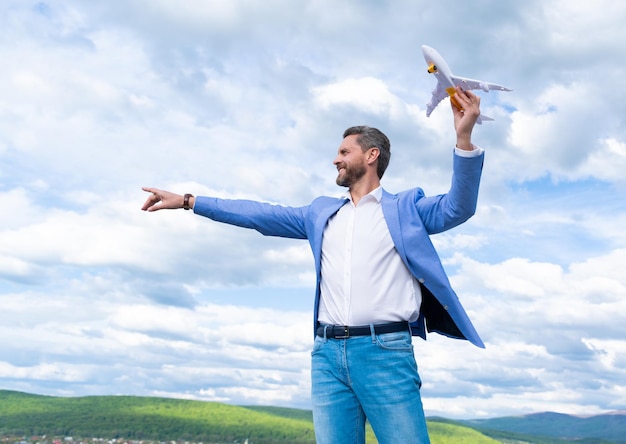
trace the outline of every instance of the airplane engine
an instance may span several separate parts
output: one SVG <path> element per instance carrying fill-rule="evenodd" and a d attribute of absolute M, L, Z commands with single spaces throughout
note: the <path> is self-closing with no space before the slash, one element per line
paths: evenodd
<path fill-rule="evenodd" d="M 478 84 L 483 91 L 488 92 L 489 92 L 489 88 L 488 84 L 482 82 Z"/>

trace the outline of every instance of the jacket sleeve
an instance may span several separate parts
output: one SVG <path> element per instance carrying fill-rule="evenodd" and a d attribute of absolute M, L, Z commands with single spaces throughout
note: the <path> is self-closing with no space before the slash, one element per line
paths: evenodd
<path fill-rule="evenodd" d="M 307 239 L 305 225 L 306 215 L 309 207 L 289 207 L 248 200 L 232 200 L 198 196 L 195 201 L 193 212 L 213 220 L 241 227 L 253 229 L 264 235 L 298 239 Z"/>
<path fill-rule="evenodd" d="M 450 190 L 445 194 L 425 197 L 420 189 L 415 196 L 418 211 L 428 233 L 433 234 L 448 230 L 468 220 L 476 211 L 479 187 L 485 153 L 475 157 L 469 158 L 454 155 L 453 174 Z"/>

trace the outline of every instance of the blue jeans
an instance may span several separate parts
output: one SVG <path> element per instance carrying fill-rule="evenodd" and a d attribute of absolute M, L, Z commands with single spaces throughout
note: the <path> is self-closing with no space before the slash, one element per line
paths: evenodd
<path fill-rule="evenodd" d="M 365 444 L 365 420 L 369 421 L 380 444 L 430 444 L 419 390 L 421 385 L 414 356 L 411 335 L 407 332 L 389 333 L 378 335 L 352 337 L 345 339 L 330 339 L 317 336 L 312 353 L 312 393 L 313 413 L 317 444 Z"/>

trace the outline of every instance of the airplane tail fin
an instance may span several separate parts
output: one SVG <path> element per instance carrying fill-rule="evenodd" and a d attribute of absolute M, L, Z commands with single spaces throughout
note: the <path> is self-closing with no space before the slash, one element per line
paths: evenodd
<path fill-rule="evenodd" d="M 476 122 L 476 123 L 480 125 L 481 124 L 485 121 L 494 121 L 494 119 L 488 116 L 486 116 L 482 114 L 480 114 Z"/>

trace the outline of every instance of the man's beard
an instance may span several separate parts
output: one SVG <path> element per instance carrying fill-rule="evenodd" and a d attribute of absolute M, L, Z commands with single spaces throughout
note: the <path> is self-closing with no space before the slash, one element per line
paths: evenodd
<path fill-rule="evenodd" d="M 350 187 L 364 176 L 366 172 L 366 167 L 363 165 L 351 165 L 343 164 L 344 171 L 343 175 L 338 175 L 336 181 L 337 185 L 346 187 Z"/>

